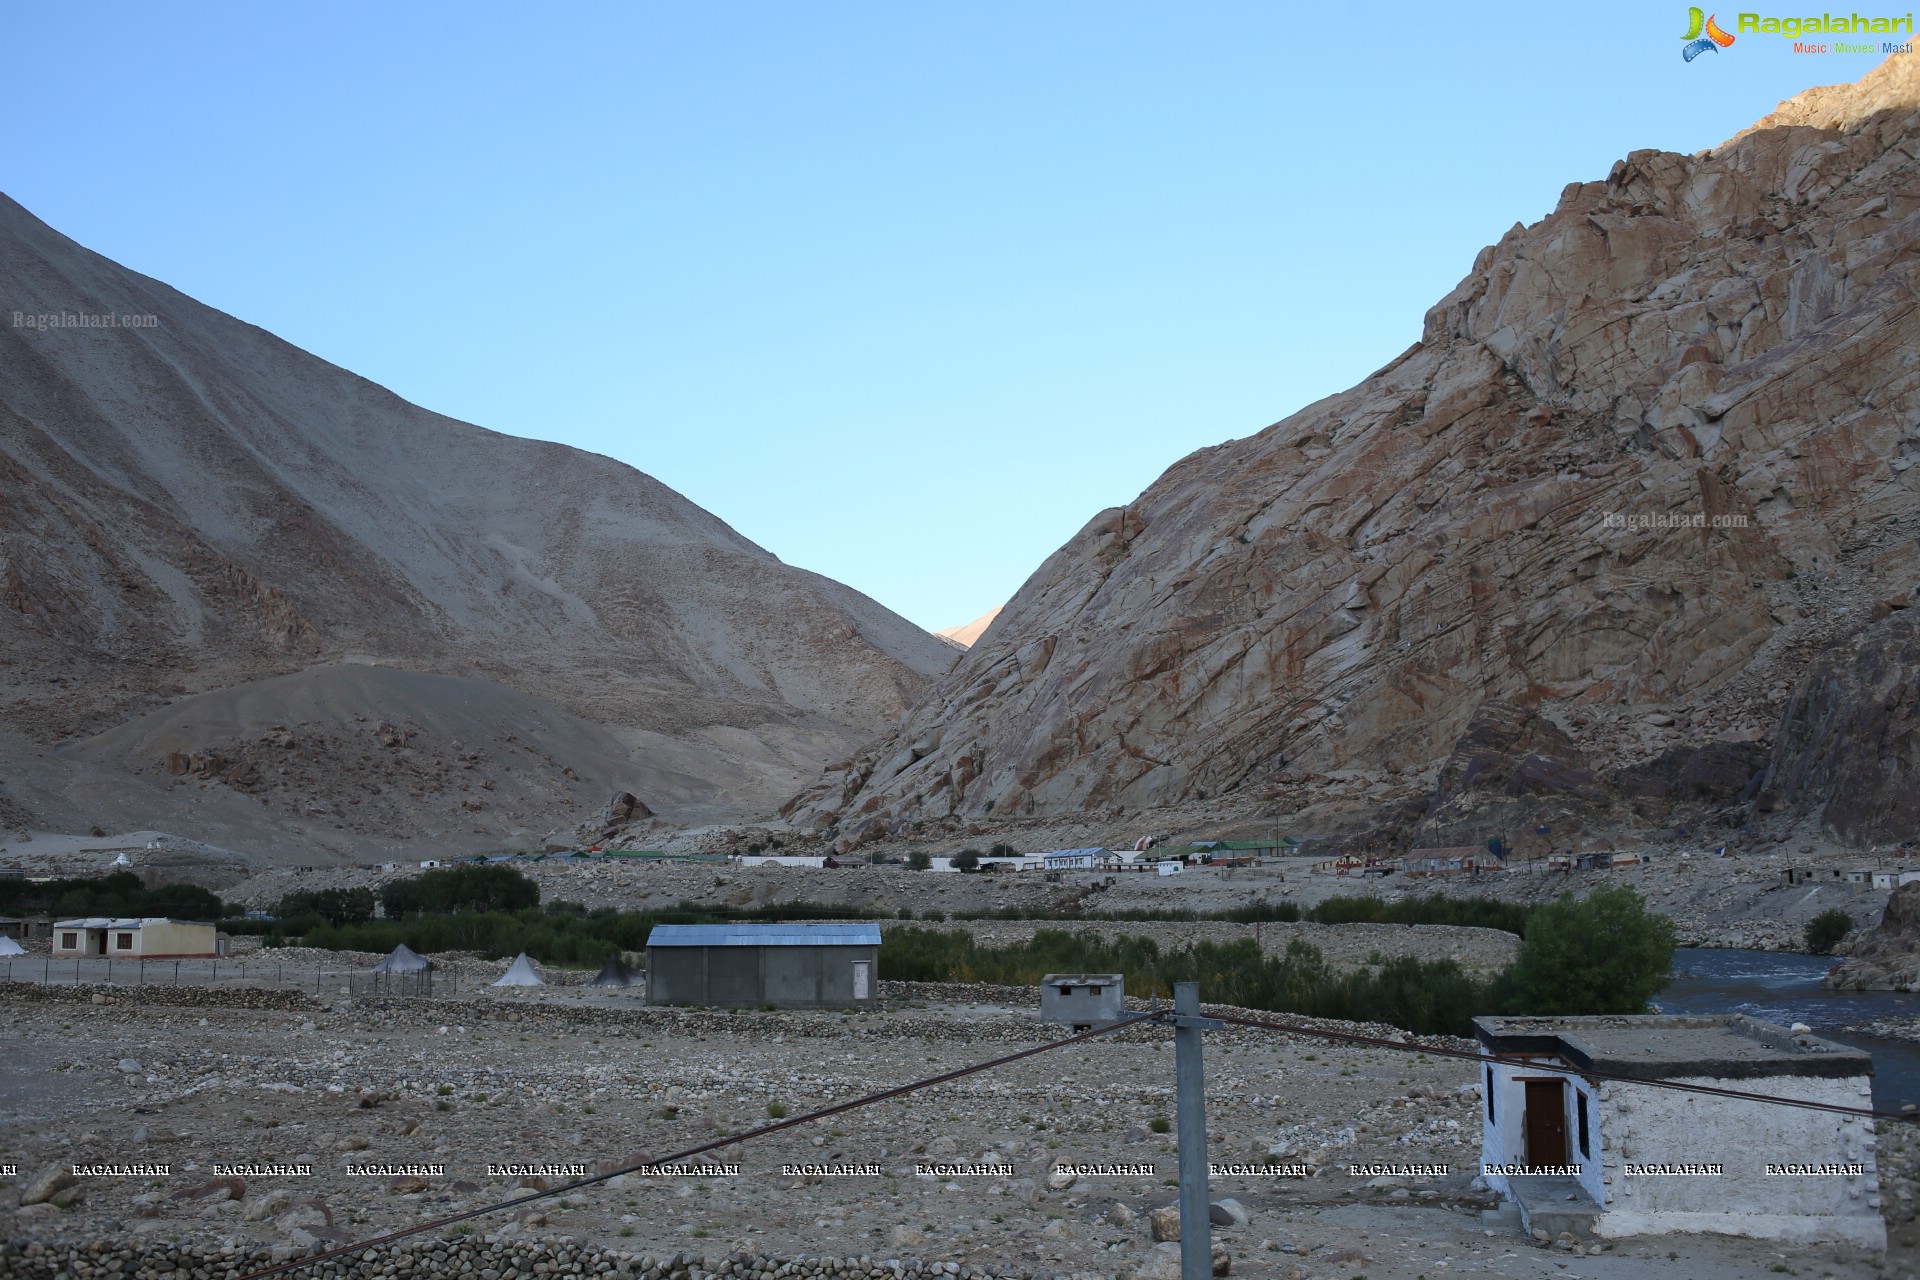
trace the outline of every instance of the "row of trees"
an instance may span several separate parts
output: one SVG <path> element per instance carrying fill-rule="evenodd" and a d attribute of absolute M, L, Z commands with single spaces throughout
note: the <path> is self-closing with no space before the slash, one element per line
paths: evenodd
<path fill-rule="evenodd" d="M 1282 956 L 1265 955 L 1252 940 L 1163 950 L 1146 937 L 1101 938 L 1055 930 L 1039 930 L 1026 942 L 1003 947 L 979 947 L 969 932 L 913 928 L 890 929 L 881 952 L 881 969 L 889 978 L 932 981 L 970 981 L 1032 985 L 1048 972 L 1124 972 L 1130 994 L 1169 996 L 1173 982 L 1197 980 L 1209 1001 L 1280 1012 L 1386 1023 L 1420 1034 L 1470 1035 L 1473 1016 L 1493 1014 L 1571 1015 L 1643 1012 L 1649 1000 L 1669 980 L 1675 937 L 1672 921 L 1649 910 L 1631 888 L 1602 888 L 1580 901 L 1567 894 L 1526 914 L 1520 951 L 1513 965 L 1493 977 L 1474 976 L 1455 963 L 1403 957 L 1345 973 L 1332 968 L 1318 949 L 1296 939 Z M 1447 910 L 1430 899 L 1424 914 L 1445 915 Z"/>
<path fill-rule="evenodd" d="M 137 917 L 169 916 L 184 919 L 213 921 L 241 914 L 244 910 L 239 904 L 228 904 L 208 889 L 186 883 L 147 888 L 136 873 L 121 871 L 102 877 L 31 881 L 21 878 L 0 878 L 0 915 L 19 916 L 27 915 Z"/>

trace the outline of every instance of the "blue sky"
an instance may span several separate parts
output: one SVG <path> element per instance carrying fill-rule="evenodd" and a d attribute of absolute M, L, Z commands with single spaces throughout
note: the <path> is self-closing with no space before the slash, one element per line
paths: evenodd
<path fill-rule="evenodd" d="M 1369 5 L 1046 3 L 359 4 L 9 5 L 0 19 L 0 76 L 10 99 L 0 187 L 73 239 L 435 409 L 491 428 L 605 452 L 661 479 L 787 561 L 842 579 L 928 628 L 964 622 L 1009 597 L 1046 556 L 1102 508 L 1128 501 L 1191 449 L 1246 435 L 1366 376 L 1416 339 L 1423 314 L 1513 222 L 1544 217 L 1567 182 L 1600 178 L 1629 149 L 1713 146 L 1803 87 L 1859 78 L 1878 58 L 1799 55 L 1770 35 L 1683 63 L 1684 5 Z"/>

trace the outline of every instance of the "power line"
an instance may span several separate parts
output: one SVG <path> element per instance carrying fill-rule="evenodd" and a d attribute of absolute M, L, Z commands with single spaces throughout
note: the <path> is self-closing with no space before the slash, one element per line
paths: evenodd
<path fill-rule="evenodd" d="M 441 1218 L 242 1275 L 235 1280 L 257 1280 L 314 1265 L 476 1218 L 571 1192 L 627 1174 L 675 1164 L 727 1146 L 744 1143 L 804 1124 L 875 1104 L 1134 1026 L 1164 1021 L 1171 1013 L 1156 1012 L 1137 1014 L 1091 1030 L 799 1116 L 789 1118 L 735 1135 L 722 1137 L 658 1159 L 644 1161 L 545 1190 Z"/>

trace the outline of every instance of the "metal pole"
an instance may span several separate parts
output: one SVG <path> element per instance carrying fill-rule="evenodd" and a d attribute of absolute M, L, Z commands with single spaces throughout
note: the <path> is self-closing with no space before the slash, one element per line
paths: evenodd
<path fill-rule="evenodd" d="M 1182 1280 L 1211 1280 L 1212 1266 L 1206 1126 L 1202 1053 L 1202 1029 L 1221 1027 L 1220 1021 L 1201 1017 L 1198 982 L 1174 983 L 1176 1078 L 1176 1115 L 1178 1127 L 1178 1161 Z"/>

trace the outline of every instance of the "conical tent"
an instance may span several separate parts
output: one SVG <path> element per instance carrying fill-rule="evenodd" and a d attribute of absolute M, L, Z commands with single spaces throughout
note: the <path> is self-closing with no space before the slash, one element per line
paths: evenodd
<path fill-rule="evenodd" d="M 25 954 L 25 950 L 13 937 L 6 935 L 0 935 L 0 956 L 12 956 Z"/>
<path fill-rule="evenodd" d="M 490 985 L 498 987 L 505 986 L 525 986 L 544 985 L 543 981 L 535 970 L 526 954 L 521 952 L 503 976 Z"/>
<path fill-rule="evenodd" d="M 420 956 L 403 943 L 397 945 L 392 953 L 375 966 L 374 972 L 382 974 L 410 974 L 423 972 L 433 969 L 432 962 Z"/>
<path fill-rule="evenodd" d="M 638 985 L 640 979 L 625 962 L 620 953 L 616 951 L 610 955 L 597 976 L 588 985 L 595 987 L 627 987 Z"/>

